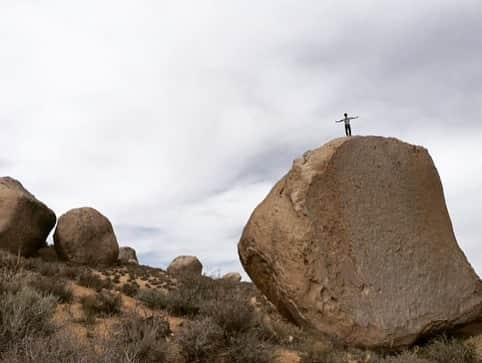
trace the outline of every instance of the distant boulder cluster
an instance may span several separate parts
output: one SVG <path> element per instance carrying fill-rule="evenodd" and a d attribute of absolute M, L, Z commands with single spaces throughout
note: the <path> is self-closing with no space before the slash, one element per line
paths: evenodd
<path fill-rule="evenodd" d="M 57 219 L 54 212 L 23 187 L 19 181 L 9 177 L 1 177 L 0 182 L 0 248 L 25 257 L 39 256 L 47 260 L 60 259 L 86 265 L 112 265 L 118 261 L 120 249 L 111 222 L 98 211 L 90 207 L 78 208 L 70 210 Z M 54 249 L 47 247 L 46 239 L 56 224 L 54 239 Z M 134 250 L 134 257 L 130 257 L 129 262 L 137 261 Z"/>
<path fill-rule="evenodd" d="M 10 177 L 0 177 L 0 249 L 7 250 L 14 254 L 29 257 L 38 256 L 47 261 L 54 261 L 58 259 L 84 265 L 98 265 L 109 266 L 117 263 L 124 264 L 139 264 L 136 252 L 132 247 L 120 247 L 111 223 L 108 218 L 92 207 L 74 208 L 57 218 L 54 212 L 23 187 L 20 182 Z M 175 258 L 167 268 L 168 272 L 174 275 L 202 275 L 203 266 L 196 256 L 180 256 Z M 222 277 L 231 281 L 240 281 L 242 276 L 238 273 L 229 273 Z M 47 246 L 46 239 L 55 226 L 54 237 L 54 248 Z"/>

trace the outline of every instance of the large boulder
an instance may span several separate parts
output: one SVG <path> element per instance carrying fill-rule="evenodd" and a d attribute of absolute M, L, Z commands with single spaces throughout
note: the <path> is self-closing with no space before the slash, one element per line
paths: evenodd
<path fill-rule="evenodd" d="M 120 247 L 119 249 L 119 253 L 118 258 L 119 262 L 123 264 L 138 264 L 138 260 L 136 255 L 136 251 L 133 248 L 129 247 Z"/>
<path fill-rule="evenodd" d="M 178 256 L 171 262 L 166 271 L 171 274 L 188 275 L 194 275 L 200 276 L 202 273 L 203 266 L 197 257 L 193 256 Z"/>
<path fill-rule="evenodd" d="M 291 170 L 274 187 L 262 203 L 256 208 L 243 232 L 238 249 L 243 266 L 253 281 L 284 315 L 315 333 L 333 337 L 346 344 L 364 347 L 400 347 L 413 344 L 419 337 L 467 323 L 481 316 L 482 298 L 481 282 L 457 244 L 446 206 L 439 175 L 427 150 L 392 138 L 372 137 L 354 137 L 337 139 L 296 159 Z"/>
<path fill-rule="evenodd" d="M 23 187 L 21 183 L 14 179 L 9 177 L 0 177 L 0 248 L 4 249 L 16 254 L 19 253 L 24 256 L 31 256 L 36 253 L 38 249 L 46 245 L 46 238 L 54 226 L 56 221 L 56 214 L 44 204 L 38 200 L 29 192 Z"/>
<path fill-rule="evenodd" d="M 118 243 L 111 224 L 109 220 L 99 212 L 93 208 L 85 207 L 70 210 L 59 218 L 54 235 L 54 243 L 56 251 L 60 258 L 81 264 L 95 265 L 99 264 L 104 265 L 109 265 L 113 264 L 117 261 L 119 252 Z"/>

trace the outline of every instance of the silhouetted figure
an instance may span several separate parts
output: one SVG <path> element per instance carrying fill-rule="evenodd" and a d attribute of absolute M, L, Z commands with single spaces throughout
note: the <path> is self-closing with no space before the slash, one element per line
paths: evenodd
<path fill-rule="evenodd" d="M 348 113 L 344 113 L 344 118 L 340 120 L 336 121 L 337 123 L 344 122 L 345 124 L 345 128 L 346 136 L 351 136 L 351 127 L 350 122 L 351 120 L 359 118 L 358 116 L 352 117 L 348 117 Z"/>

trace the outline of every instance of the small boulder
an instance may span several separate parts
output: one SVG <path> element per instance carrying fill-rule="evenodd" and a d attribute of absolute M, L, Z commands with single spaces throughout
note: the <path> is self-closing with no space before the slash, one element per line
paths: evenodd
<path fill-rule="evenodd" d="M 226 280 L 232 282 L 240 282 L 242 278 L 240 274 L 236 272 L 231 272 L 226 274 L 221 278 L 224 280 Z"/>
<path fill-rule="evenodd" d="M 119 249 L 117 241 L 112 225 L 108 219 L 95 209 L 87 207 L 70 210 L 59 218 L 57 226 L 54 235 L 54 243 L 56 251 L 60 258 L 70 261 L 82 264 L 95 265 L 99 264 L 104 265 L 112 265 L 117 261 L 119 253 Z"/>
<path fill-rule="evenodd" d="M 9 177 L 0 177 L 0 248 L 7 250 L 15 254 L 19 253 L 24 256 L 31 256 L 35 254 L 39 248 L 45 246 L 45 242 L 48 235 L 54 226 L 56 221 L 56 217 L 55 213 L 26 190 L 19 181 Z"/>
<path fill-rule="evenodd" d="M 120 263 L 125 264 L 139 264 L 137 259 L 136 252 L 133 248 L 129 247 L 120 247 L 119 250 L 119 254 L 118 259 Z"/>
<path fill-rule="evenodd" d="M 197 257 L 193 256 L 178 256 L 171 262 L 167 269 L 167 272 L 173 274 L 180 274 L 187 275 L 185 274 L 196 275 L 201 275 L 203 267 L 201 263 Z"/>

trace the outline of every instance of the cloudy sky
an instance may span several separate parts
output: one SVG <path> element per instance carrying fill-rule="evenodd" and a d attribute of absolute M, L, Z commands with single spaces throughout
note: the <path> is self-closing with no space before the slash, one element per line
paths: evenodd
<path fill-rule="evenodd" d="M 210 275 L 242 270 L 235 250 L 241 231 L 251 212 L 300 154 L 343 134 L 343 126 L 333 123 L 346 111 L 361 116 L 353 124 L 355 134 L 392 136 L 428 147 L 441 175 L 457 238 L 477 272 L 482 273 L 482 71 L 482 2 L 478 0 L 409 0 L 405 1 L 217 0 L 191 1 L 87 0 L 1 0 L 0 5 L 0 175 L 14 176 L 59 215 L 74 207 L 93 206 L 111 219 L 121 244 L 136 247 L 142 263 L 163 267 L 178 254 L 197 254 Z"/>

